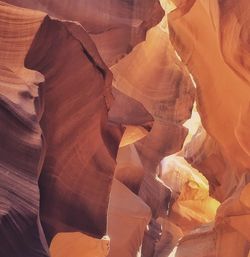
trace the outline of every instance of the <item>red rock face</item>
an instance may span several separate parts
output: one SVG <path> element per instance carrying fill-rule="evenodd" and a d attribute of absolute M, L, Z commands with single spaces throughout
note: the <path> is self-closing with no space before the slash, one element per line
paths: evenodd
<path fill-rule="evenodd" d="M 121 134 L 119 127 L 109 126 L 107 119 L 107 108 L 110 104 L 110 89 L 111 75 L 99 57 L 91 40 L 78 24 L 53 20 L 47 17 L 38 32 L 26 59 L 26 66 L 38 70 L 45 75 L 45 82 L 41 88 L 40 92 L 45 104 L 41 125 L 47 145 L 45 158 L 39 183 L 41 191 L 41 218 L 48 239 L 52 238 L 58 232 L 79 230 L 100 238 L 106 234 L 106 216 L 110 190 L 115 164 L 114 159 L 116 155 Z M 99 181 L 97 186 L 93 181 Z M 64 206 L 68 207 L 63 211 Z"/>

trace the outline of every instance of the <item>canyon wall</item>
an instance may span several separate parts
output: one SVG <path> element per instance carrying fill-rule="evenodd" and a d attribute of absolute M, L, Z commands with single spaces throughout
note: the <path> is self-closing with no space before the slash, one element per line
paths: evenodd
<path fill-rule="evenodd" d="M 250 77 L 249 73 L 250 61 L 249 33 L 250 4 L 245 0 L 162 0 L 106 1 L 79 0 L 75 1 L 41 0 L 7 0 L 0 3 L 0 243 L 0 257 L 118 257 L 194 257 L 248 257 L 250 250 L 250 143 Z"/>

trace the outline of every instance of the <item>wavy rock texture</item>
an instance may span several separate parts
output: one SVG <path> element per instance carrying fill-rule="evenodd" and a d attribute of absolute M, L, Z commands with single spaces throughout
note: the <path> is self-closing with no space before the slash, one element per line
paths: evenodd
<path fill-rule="evenodd" d="M 197 84 L 198 96 L 197 102 L 203 125 L 210 135 L 214 137 L 219 144 L 226 156 L 234 161 L 242 170 L 249 168 L 250 162 L 249 150 L 247 144 L 249 136 L 248 131 L 249 124 L 246 118 L 249 108 L 250 93 L 248 80 L 244 80 L 232 69 L 226 64 L 227 57 L 224 57 L 221 45 L 225 48 L 232 47 L 230 43 L 226 45 L 219 35 L 224 32 L 225 25 L 221 25 L 219 22 L 224 9 L 219 5 L 217 1 L 207 1 L 207 3 L 200 1 L 196 1 L 187 13 L 181 16 L 174 12 L 170 15 L 169 20 L 172 41 L 181 57 L 183 62 L 187 64 Z M 244 14 L 241 23 L 236 26 L 247 26 L 247 18 Z M 226 4 L 220 4 L 225 7 L 233 2 L 236 10 L 236 2 L 222 1 Z M 237 12 L 228 15 L 235 20 Z M 213 58 L 203 57 L 206 54 L 214 57 Z M 231 20 L 229 18 L 226 24 L 229 26 Z M 221 101 L 222 96 L 228 101 Z M 193 22 L 198 19 L 200 22 Z M 243 144 L 243 138 L 245 139 Z"/>
<path fill-rule="evenodd" d="M 197 166 L 204 170 L 218 199 L 224 200 L 217 214 L 216 231 L 216 256 L 220 257 L 239 256 L 247 256 L 249 249 L 249 237 L 240 226 L 243 226 L 248 218 L 249 208 L 233 203 L 241 200 L 236 187 L 248 187 L 248 180 L 250 164 L 249 143 L 249 117 L 250 92 L 249 87 L 249 52 L 248 39 L 250 10 L 247 1 L 192 1 L 189 6 L 184 4 L 170 14 L 169 19 L 171 39 L 183 61 L 189 68 L 197 85 L 198 96 L 197 101 L 198 107 L 204 127 L 210 136 L 200 139 L 196 136 L 196 142 L 190 143 L 190 150 L 199 149 L 196 154 L 188 153 L 188 159 Z M 227 221 L 233 219 L 237 226 Z M 231 209 L 233 213 L 227 213 L 225 209 Z M 237 241 L 235 247 L 229 242 Z M 237 222 L 234 220 L 237 215 Z M 197 159 L 198 155 L 202 159 Z"/>
<path fill-rule="evenodd" d="M 135 45 L 145 39 L 145 35 L 147 30 L 158 23 L 161 19 L 164 13 L 157 0 L 147 0 L 125 1 L 118 0 L 112 1 L 108 0 L 102 1 L 94 0 L 84 0 L 70 1 L 44 0 L 7 0 L 5 1 L 16 5 L 46 12 L 50 15 L 57 18 L 62 19 L 77 21 L 81 23 L 91 36 L 98 48 L 104 60 L 109 66 L 115 63 L 121 58 L 132 50 Z"/>
<path fill-rule="evenodd" d="M 0 237 L 1 243 L 0 256 L 27 256 L 48 256 L 47 247 L 40 222 L 39 213 L 39 200 L 38 177 L 41 170 L 41 163 L 43 160 L 43 142 L 41 136 L 41 130 L 39 124 L 38 113 L 42 110 L 36 110 L 35 100 L 37 104 L 37 86 L 26 83 L 12 71 L 8 68 L 1 66 L 0 73 L 1 78 L 0 87 L 0 107 L 0 118 L 1 122 L 0 159 L 0 174 L 1 178 L 0 183 Z"/>
<path fill-rule="evenodd" d="M 220 29 L 220 33 L 221 47 L 224 59 L 229 66 L 240 76 L 247 82 L 249 83 L 250 79 L 249 69 L 250 59 L 249 34 L 250 18 L 249 20 L 250 7 L 248 1 L 241 0 L 239 1 L 232 0 L 234 1 L 225 0 L 227 1 L 218 1 L 219 7 L 220 17 L 219 23 Z"/>
<path fill-rule="evenodd" d="M 28 11 L 10 7 L 4 4 L 0 3 L 0 94 L 0 201 L 0 239 L 1 243 L 0 252 L 0 256 L 19 257 L 25 256 L 29 257 L 34 256 L 48 256 L 48 250 L 44 235 L 41 227 L 39 215 L 39 199 L 38 178 L 41 171 L 41 166 L 44 156 L 44 141 L 42 140 L 39 122 L 42 112 L 40 99 L 38 97 L 38 83 L 43 80 L 42 75 L 37 72 L 24 68 L 24 58 L 43 19 L 44 15 L 43 13 Z"/>

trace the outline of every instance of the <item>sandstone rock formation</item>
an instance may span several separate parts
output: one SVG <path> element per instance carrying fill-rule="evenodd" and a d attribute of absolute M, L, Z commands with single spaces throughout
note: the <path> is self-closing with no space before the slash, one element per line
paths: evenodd
<path fill-rule="evenodd" d="M 98 1 L 94 0 L 3 0 L 0 4 L 0 257 L 194 257 L 249 257 L 250 249 L 250 131 L 250 72 L 250 49 L 249 44 L 250 18 L 250 5 L 247 0 L 111 0 Z"/>

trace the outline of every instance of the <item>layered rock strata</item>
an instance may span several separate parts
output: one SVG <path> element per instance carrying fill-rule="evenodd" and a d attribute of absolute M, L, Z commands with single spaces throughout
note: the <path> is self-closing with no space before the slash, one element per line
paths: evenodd
<path fill-rule="evenodd" d="M 94 0 L 77 0 L 69 2 L 70 1 L 44 0 L 6 0 L 4 1 L 15 5 L 45 12 L 54 17 L 65 20 L 76 21 L 82 25 L 91 36 L 98 48 L 106 64 L 111 66 L 130 52 L 134 46 L 145 39 L 146 31 L 158 23 L 164 15 L 163 11 L 158 0 L 147 0 L 125 1 L 118 0 L 112 1 L 108 0 L 102 1 Z"/>

